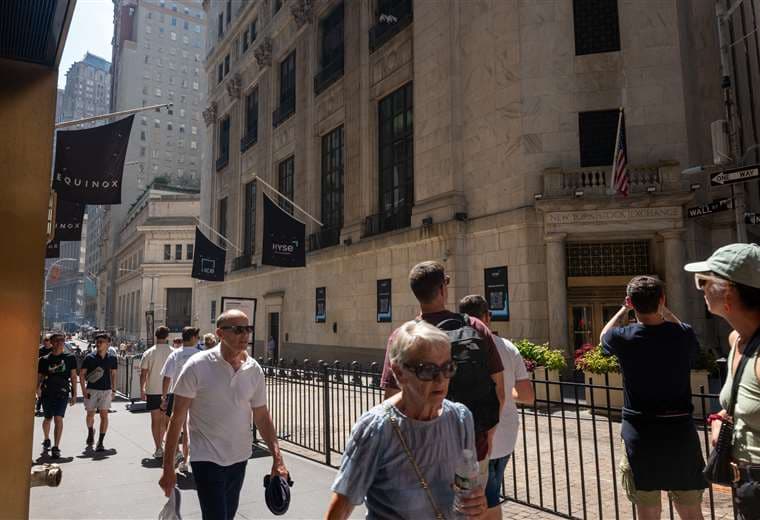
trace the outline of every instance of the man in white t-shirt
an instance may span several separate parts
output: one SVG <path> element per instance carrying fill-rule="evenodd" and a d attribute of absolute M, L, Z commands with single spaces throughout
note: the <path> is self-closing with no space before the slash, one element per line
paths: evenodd
<path fill-rule="evenodd" d="M 199 335 L 199 329 L 195 327 L 183 327 L 182 336 L 183 344 L 182 348 L 176 349 L 169 355 L 161 371 L 163 377 L 161 401 L 161 407 L 165 412 L 167 417 L 171 417 L 173 406 L 173 400 L 174 396 L 173 392 L 175 384 L 183 367 L 190 357 L 201 352 L 197 347 Z M 189 452 L 189 441 L 187 433 L 186 422 L 182 430 L 182 451 L 183 459 L 177 470 L 185 474 L 188 470 Z"/>
<path fill-rule="evenodd" d="M 535 399 L 534 390 L 523 360 L 518 350 L 510 341 L 493 334 L 495 344 L 504 368 L 503 375 L 504 379 L 505 401 L 493 438 L 489 455 L 489 472 L 486 487 L 486 496 L 489 508 L 486 515 L 488 519 L 502 519 L 499 495 L 507 462 L 514 450 L 519 430 L 519 417 L 516 402 L 531 405 Z M 459 311 L 479 319 L 490 328 L 491 317 L 486 300 L 477 294 L 464 297 L 459 304 Z"/>
<path fill-rule="evenodd" d="M 163 378 L 161 371 L 167 359 L 174 349 L 168 344 L 169 329 L 165 326 L 160 326 L 155 330 L 156 344 L 147 350 L 142 356 L 140 367 L 140 379 L 141 399 L 146 400 L 146 409 L 150 411 L 151 419 L 151 430 L 155 447 L 154 458 L 163 458 L 162 442 L 167 426 L 168 418 L 161 409 L 161 399 Z"/>
<path fill-rule="evenodd" d="M 159 484 L 168 498 L 176 485 L 174 457 L 182 427 L 190 411 L 189 429 L 190 443 L 193 449 L 192 471 L 204 520 L 231 519 L 235 516 L 244 479 L 247 462 L 252 452 L 251 418 L 273 457 L 271 473 L 287 479 L 288 473 L 283 461 L 273 424 L 266 404 L 267 398 L 264 374 L 260 366 L 247 352 L 249 336 L 253 330 L 246 315 L 237 309 L 223 312 L 217 319 L 216 335 L 221 342 L 212 349 L 199 352 L 187 360 L 174 386 L 174 403 L 166 440 L 162 475 Z"/>

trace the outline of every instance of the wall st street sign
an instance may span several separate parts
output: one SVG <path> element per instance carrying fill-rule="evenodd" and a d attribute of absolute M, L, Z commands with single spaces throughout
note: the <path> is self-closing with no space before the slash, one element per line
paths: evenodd
<path fill-rule="evenodd" d="M 710 174 L 710 180 L 711 186 L 721 186 L 744 182 L 760 178 L 760 164 L 746 167 L 730 169 Z"/>
<path fill-rule="evenodd" d="M 745 212 L 744 216 L 745 222 L 746 224 L 750 224 L 754 225 L 756 224 L 760 224 L 760 215 L 750 212 Z"/>
<path fill-rule="evenodd" d="M 731 198 L 721 198 L 704 205 L 690 208 L 687 209 L 687 214 L 689 218 L 692 218 L 707 215 L 718 212 L 725 211 L 732 208 Z"/>

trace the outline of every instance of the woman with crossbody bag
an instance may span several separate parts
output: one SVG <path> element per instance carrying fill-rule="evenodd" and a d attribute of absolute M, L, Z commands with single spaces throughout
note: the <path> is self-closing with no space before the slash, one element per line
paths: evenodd
<path fill-rule="evenodd" d="M 753 244 L 732 244 L 718 249 L 705 261 L 685 265 L 685 270 L 695 273 L 695 282 L 698 289 L 704 292 L 705 301 L 711 313 L 723 317 L 734 329 L 729 337 L 730 348 L 728 377 L 720 393 L 721 412 L 709 416 L 714 450 L 707 465 L 706 476 L 714 481 L 728 481 L 734 489 L 734 504 L 738 520 L 755 520 L 760 518 L 760 365 L 757 361 L 760 350 L 760 246 Z M 725 458 L 720 455 L 730 450 L 730 459 Z M 728 459 L 728 465 L 722 464 Z"/>
<path fill-rule="evenodd" d="M 446 400 L 449 380 L 455 373 L 448 336 L 437 328 L 423 321 L 410 321 L 400 327 L 389 349 L 390 365 L 402 391 L 365 413 L 354 426 L 345 449 L 340 469 L 332 487 L 333 495 L 325 518 L 331 520 L 343 520 L 349 517 L 355 506 L 365 503 L 368 519 L 406 519 L 410 520 L 464 518 L 482 518 L 486 511 L 486 503 L 482 485 L 466 496 L 458 496 L 455 506 L 454 483 L 457 466 L 466 449 L 475 452 L 475 438 L 472 415 L 464 405 Z"/>

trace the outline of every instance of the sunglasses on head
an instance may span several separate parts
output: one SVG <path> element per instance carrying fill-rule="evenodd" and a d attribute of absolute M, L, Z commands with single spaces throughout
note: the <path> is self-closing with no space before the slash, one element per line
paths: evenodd
<path fill-rule="evenodd" d="M 404 364 L 403 366 L 408 370 L 415 374 L 418 379 L 422 381 L 433 381 L 439 374 L 444 378 L 449 379 L 456 373 L 457 365 L 453 361 L 449 361 L 439 366 L 433 363 L 425 363 L 423 362 L 412 365 L 413 364 Z"/>
<path fill-rule="evenodd" d="M 710 275 L 706 275 L 701 273 L 695 273 L 694 277 L 696 289 L 703 292 L 708 282 L 712 282 L 717 284 L 728 285 L 734 285 L 731 281 L 725 279 Z"/>
<path fill-rule="evenodd" d="M 244 333 L 254 333 L 254 326 L 250 325 L 242 326 L 238 325 L 236 326 L 223 326 L 219 327 L 221 330 L 230 331 L 237 335 L 240 335 Z"/>

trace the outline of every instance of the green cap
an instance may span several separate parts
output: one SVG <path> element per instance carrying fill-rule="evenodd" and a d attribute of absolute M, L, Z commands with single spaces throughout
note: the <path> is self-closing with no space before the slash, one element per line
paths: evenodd
<path fill-rule="evenodd" d="M 687 271 L 697 273 L 704 272 L 712 272 L 721 277 L 749 287 L 760 288 L 760 248 L 757 244 L 735 243 L 718 248 L 706 261 L 690 263 L 683 268 Z"/>

